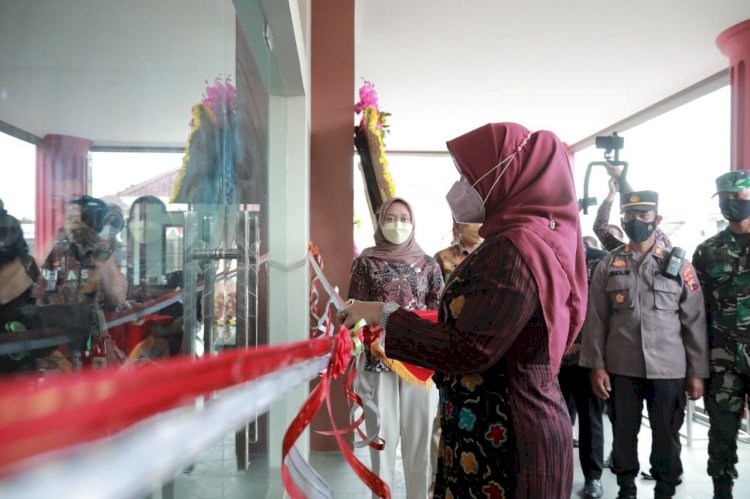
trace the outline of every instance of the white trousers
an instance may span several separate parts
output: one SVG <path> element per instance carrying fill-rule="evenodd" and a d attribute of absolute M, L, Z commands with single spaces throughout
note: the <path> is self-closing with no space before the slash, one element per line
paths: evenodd
<path fill-rule="evenodd" d="M 397 449 L 400 441 L 404 470 L 407 499 L 426 499 L 428 495 L 428 488 L 432 473 L 430 465 L 430 441 L 433 417 L 435 413 L 437 392 L 434 388 L 430 390 L 410 384 L 391 372 L 380 372 L 365 371 L 366 380 L 376 388 L 374 401 L 380 411 L 380 437 L 385 440 L 385 448 L 381 451 L 370 449 L 373 472 L 379 476 L 393 490 L 395 483 L 394 477 L 397 458 Z M 365 421 L 368 435 L 376 430 L 375 416 L 366 410 Z"/>

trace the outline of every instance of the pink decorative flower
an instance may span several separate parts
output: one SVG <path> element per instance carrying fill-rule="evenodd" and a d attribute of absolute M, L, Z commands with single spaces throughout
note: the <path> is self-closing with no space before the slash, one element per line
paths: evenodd
<path fill-rule="evenodd" d="M 213 112 L 215 119 L 221 120 L 228 110 L 232 109 L 236 94 L 235 88 L 231 83 L 231 78 L 227 77 L 222 83 L 221 77 L 217 77 L 214 81 L 214 85 L 210 85 L 206 80 L 206 89 L 201 104 L 207 107 Z M 189 126 L 193 127 L 194 123 L 192 120 Z"/>
<path fill-rule="evenodd" d="M 364 80 L 364 85 L 359 90 L 360 101 L 356 103 L 354 109 L 356 114 L 358 114 L 368 107 L 372 107 L 379 111 L 378 100 L 378 96 L 373 83 L 366 80 Z"/>

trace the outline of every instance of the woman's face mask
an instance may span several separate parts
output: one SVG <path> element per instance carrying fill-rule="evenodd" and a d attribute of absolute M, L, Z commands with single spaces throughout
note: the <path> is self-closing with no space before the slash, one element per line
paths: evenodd
<path fill-rule="evenodd" d="M 454 220 L 459 223 L 472 224 L 480 224 L 484 222 L 485 218 L 485 204 L 491 193 L 500 180 L 515 157 L 527 142 L 531 135 L 531 131 L 512 154 L 503 160 L 480 177 L 473 184 L 469 184 L 463 175 L 460 180 L 455 183 L 446 195 L 446 199 L 453 215 Z M 483 199 L 475 187 L 479 182 L 499 168 L 503 168 Z"/>
<path fill-rule="evenodd" d="M 393 244 L 402 244 L 408 239 L 412 232 L 413 228 L 412 224 L 408 222 L 395 221 L 397 222 L 388 222 L 383 224 L 381 228 L 383 235 L 387 241 Z"/>

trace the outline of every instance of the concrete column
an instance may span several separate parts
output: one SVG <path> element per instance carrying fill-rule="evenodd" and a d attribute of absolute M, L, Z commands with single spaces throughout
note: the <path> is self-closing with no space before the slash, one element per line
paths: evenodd
<path fill-rule="evenodd" d="M 730 61 L 731 100 L 732 104 L 731 115 L 731 170 L 750 168 L 750 69 L 748 65 L 750 61 L 750 19 L 733 26 L 722 32 L 717 38 L 716 42 L 722 53 L 729 57 Z"/>

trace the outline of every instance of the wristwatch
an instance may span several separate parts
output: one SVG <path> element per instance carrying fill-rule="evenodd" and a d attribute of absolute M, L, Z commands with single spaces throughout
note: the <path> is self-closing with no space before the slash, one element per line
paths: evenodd
<path fill-rule="evenodd" d="M 390 314 L 394 312 L 400 308 L 398 304 L 394 302 L 386 302 L 383 306 L 380 313 L 380 317 L 379 324 L 381 328 L 381 338 L 386 331 L 386 325 Z"/>

